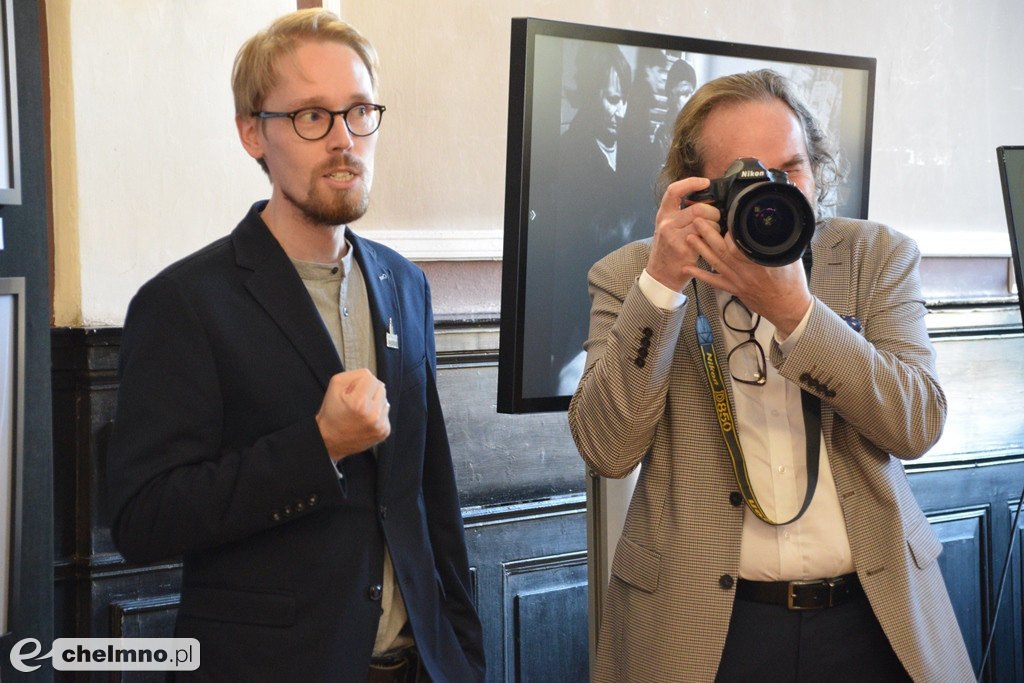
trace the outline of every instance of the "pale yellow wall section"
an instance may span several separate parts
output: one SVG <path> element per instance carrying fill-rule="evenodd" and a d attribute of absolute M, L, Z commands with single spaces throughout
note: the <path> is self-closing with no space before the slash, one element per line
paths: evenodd
<path fill-rule="evenodd" d="M 55 270 L 55 325 L 121 325 L 130 298 L 142 283 L 165 266 L 230 231 L 255 199 L 269 195 L 268 180 L 237 143 L 229 71 L 240 43 L 278 16 L 296 7 L 293 0 L 137 0 L 47 0 L 46 5 L 50 57 Z"/>
<path fill-rule="evenodd" d="M 1017 0 L 986 0 L 980 3 L 873 0 L 851 3 L 672 0 L 626 3 L 603 0 L 327 0 L 324 4 L 361 29 L 377 45 L 382 61 L 381 101 L 388 106 L 377 148 L 377 166 L 370 211 L 354 228 L 423 262 L 499 259 L 503 224 L 510 18 L 527 16 L 710 39 L 876 57 L 878 61 L 870 215 L 918 238 L 925 253 L 975 253 L 989 242 L 1009 255 L 994 153 L 997 144 L 1018 144 L 1024 91 L 1017 86 L 1024 45 L 1014 33 L 1024 22 L 1024 4 Z M 244 39 L 296 6 L 295 0 L 45 0 L 50 48 L 56 263 L 55 311 L 57 325 L 120 325 L 133 292 L 159 269 L 229 232 L 254 200 L 269 196 L 268 180 L 237 143 L 229 81 L 233 57 Z"/>
<path fill-rule="evenodd" d="M 75 135 L 74 100 L 72 82 L 70 8 L 70 0 L 48 0 L 45 4 L 49 49 L 51 110 L 50 114 L 51 162 L 53 187 L 54 253 L 54 319 L 57 326 L 79 325 L 82 321 L 81 298 L 81 264 L 79 259 L 77 169 Z"/>

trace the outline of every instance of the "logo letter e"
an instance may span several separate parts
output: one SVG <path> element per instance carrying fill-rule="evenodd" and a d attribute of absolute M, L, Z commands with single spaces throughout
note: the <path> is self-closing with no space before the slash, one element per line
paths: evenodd
<path fill-rule="evenodd" d="M 26 660 L 35 658 L 41 651 L 41 645 L 38 640 L 31 638 L 26 638 L 16 643 L 13 647 L 10 655 L 12 666 L 17 670 L 23 672 L 30 672 L 39 668 L 39 665 L 29 666 L 24 663 Z M 30 653 L 24 653 L 23 648 L 28 643 L 32 643 L 34 648 Z M 49 654 L 42 657 L 45 658 L 50 656 Z"/>

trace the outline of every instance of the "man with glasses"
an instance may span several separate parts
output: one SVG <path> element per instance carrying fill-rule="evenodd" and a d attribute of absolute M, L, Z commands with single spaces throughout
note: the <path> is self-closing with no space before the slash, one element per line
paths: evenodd
<path fill-rule="evenodd" d="M 238 132 L 244 149 L 266 170 L 272 185 L 270 200 L 257 202 L 230 235 L 167 268 L 140 289 L 130 305 L 124 330 L 118 403 L 108 462 L 115 544 L 129 561 L 147 563 L 181 555 L 184 563 L 176 635 L 198 639 L 202 651 L 195 679 L 233 681 L 477 681 L 485 671 L 480 624 L 474 609 L 458 493 L 436 383 L 434 335 L 429 286 L 422 271 L 390 249 L 359 237 L 348 226 L 367 211 L 379 125 L 386 108 L 377 102 L 376 50 L 357 31 L 324 10 L 305 10 L 283 17 L 245 43 L 236 57 L 232 79 Z"/>
<path fill-rule="evenodd" d="M 699 89 L 683 107 L 662 176 L 664 192 L 652 238 L 625 246 L 596 263 L 589 275 L 592 305 L 586 369 L 569 408 L 572 436 L 588 466 L 604 477 L 622 477 L 641 467 L 615 555 L 600 620 L 594 676 L 597 681 L 971 681 L 972 670 L 936 559 L 942 546 L 912 495 L 900 461 L 922 456 L 940 436 L 947 411 L 925 325 L 918 273 L 919 253 L 912 240 L 877 222 L 819 217 L 806 258 L 768 267 L 751 262 L 721 228 L 723 207 L 685 200 L 744 157 L 784 171 L 813 207 L 829 195 L 838 175 L 823 132 L 786 79 L 765 70 L 715 79 Z"/>

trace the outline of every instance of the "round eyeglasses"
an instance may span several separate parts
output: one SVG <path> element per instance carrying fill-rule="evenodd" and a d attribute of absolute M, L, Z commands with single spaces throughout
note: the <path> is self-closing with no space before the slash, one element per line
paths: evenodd
<path fill-rule="evenodd" d="M 297 135 L 306 140 L 315 141 L 326 137 L 332 128 L 336 117 L 341 116 L 349 133 L 354 136 L 361 137 L 372 135 L 379 128 L 386 106 L 369 103 L 360 103 L 344 110 L 333 111 L 320 107 L 308 107 L 289 112 L 256 111 L 251 114 L 262 119 L 279 118 L 290 118 Z"/>
<path fill-rule="evenodd" d="M 737 296 L 732 296 L 723 309 L 723 322 L 730 329 L 736 332 L 749 335 L 748 339 L 740 343 L 729 352 L 727 359 L 733 379 L 741 383 L 756 386 L 765 385 L 767 378 L 767 363 L 764 349 L 755 337 L 755 332 L 760 322 L 760 315 L 751 312 Z"/>

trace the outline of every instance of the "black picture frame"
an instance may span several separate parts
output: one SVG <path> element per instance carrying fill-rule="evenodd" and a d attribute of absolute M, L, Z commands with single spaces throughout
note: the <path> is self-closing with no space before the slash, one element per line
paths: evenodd
<path fill-rule="evenodd" d="M 20 205 L 22 201 L 22 187 L 17 85 L 17 75 L 15 55 L 15 37 L 13 0 L 0 0 L 0 71 L 0 152 L 0 205 Z"/>
<path fill-rule="evenodd" d="M 997 160 L 1010 240 L 1012 262 L 1022 319 L 1024 319 L 1024 260 L 1024 146 L 1008 146 L 997 146 Z"/>
<path fill-rule="evenodd" d="M 0 544 L 3 560 L 0 564 L 0 637 L 9 630 L 9 609 L 14 597 L 15 571 L 20 564 L 22 541 L 23 488 L 20 483 L 24 467 L 25 337 L 25 277 L 0 278 Z"/>
<path fill-rule="evenodd" d="M 654 181 L 665 155 L 630 153 L 626 140 L 658 139 L 658 129 L 670 118 L 664 89 L 680 60 L 689 63 L 698 85 L 721 75 L 770 67 L 795 81 L 809 107 L 837 138 L 840 161 L 850 169 L 836 199 L 836 215 L 867 218 L 876 59 L 701 39 L 530 18 L 513 18 L 511 26 L 510 70 L 497 407 L 500 413 L 524 413 L 566 410 L 582 366 L 581 355 L 589 318 L 586 272 L 592 264 L 618 246 L 653 233 Z M 610 175 L 594 144 L 576 170 L 569 168 L 571 134 L 579 103 L 571 101 L 577 79 L 575 61 L 580 54 L 617 50 L 630 67 L 629 82 L 620 85 L 628 104 L 616 147 L 617 169 Z M 641 81 L 632 74 L 655 72 L 663 68 L 662 92 L 657 92 L 657 78 Z M 637 112 L 635 129 L 628 126 L 631 109 Z M 605 177 L 589 176 L 601 167 Z"/>

